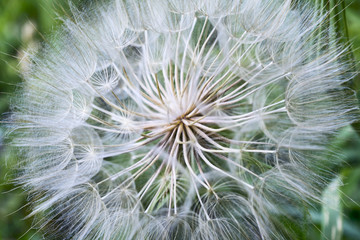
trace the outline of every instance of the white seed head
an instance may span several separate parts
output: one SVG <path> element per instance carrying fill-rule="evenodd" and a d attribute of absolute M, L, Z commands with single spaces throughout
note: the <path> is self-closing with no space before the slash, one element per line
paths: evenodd
<path fill-rule="evenodd" d="M 25 83 L 22 92 L 12 106 L 11 126 L 12 144 L 19 148 L 20 164 L 20 175 L 17 180 L 30 192 L 34 205 L 32 215 L 42 214 L 43 218 L 33 227 L 45 228 L 45 234 L 65 239 L 288 239 L 292 235 L 282 227 L 285 218 L 290 219 L 301 218 L 302 208 L 317 199 L 326 179 L 321 170 L 333 163 L 323 159 L 327 140 L 339 128 L 352 122 L 357 116 L 354 97 L 344 85 L 350 79 L 347 64 L 340 60 L 345 51 L 335 43 L 316 36 L 325 17 L 306 6 L 292 4 L 290 0 L 150 0 L 117 0 L 96 4 L 83 12 L 73 9 L 73 20 L 64 20 L 64 26 L 40 52 L 32 56 L 29 71 L 24 73 Z"/>

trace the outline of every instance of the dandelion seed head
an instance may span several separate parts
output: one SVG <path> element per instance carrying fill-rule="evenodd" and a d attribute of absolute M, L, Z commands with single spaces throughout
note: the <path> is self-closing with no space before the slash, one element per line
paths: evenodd
<path fill-rule="evenodd" d="M 207 1 L 149 0 L 115 0 L 104 3 L 97 2 L 81 11 L 72 6 L 73 20 L 64 19 L 64 25 L 38 53 L 32 55 L 29 70 L 23 73 L 25 81 L 22 92 L 13 104 L 9 127 L 13 145 L 19 149 L 20 160 L 18 181 L 31 194 L 34 204 L 32 216 L 42 214 L 43 218 L 35 221 L 34 227 L 43 228 L 46 235 L 68 239 L 288 239 L 291 235 L 279 221 L 281 215 L 289 219 L 301 216 L 303 208 L 317 200 L 326 179 L 320 171 L 325 169 L 322 158 L 327 140 L 341 127 L 357 119 L 357 109 L 354 96 L 343 84 L 350 80 L 348 64 L 340 60 L 345 50 L 336 44 L 315 36 L 325 17 L 310 8 L 290 1 L 246 0 Z"/>

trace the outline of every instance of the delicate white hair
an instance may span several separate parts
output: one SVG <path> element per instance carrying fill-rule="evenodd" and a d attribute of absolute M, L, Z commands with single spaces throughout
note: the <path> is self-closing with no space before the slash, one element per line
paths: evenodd
<path fill-rule="evenodd" d="M 42 216 L 33 226 L 43 228 L 46 235 L 68 239 L 289 239 L 292 235 L 291 229 L 285 228 L 287 221 L 302 221 L 303 208 L 318 200 L 321 189 L 327 181 L 329 167 L 334 162 L 325 156 L 327 140 L 340 128 L 357 119 L 357 109 L 354 95 L 345 85 L 351 78 L 350 63 L 343 60 L 345 49 L 334 40 L 323 37 L 332 33 L 330 29 L 319 28 L 327 17 L 302 2 L 295 4 L 287 0 L 114 0 L 94 3 L 81 11 L 74 8 L 72 19 L 65 19 L 63 27 L 57 31 L 38 53 L 31 55 L 29 71 L 23 73 L 25 82 L 22 90 L 13 101 L 9 127 L 12 143 L 19 151 L 19 176 L 16 180 L 29 192 L 33 206 L 33 214 Z"/>

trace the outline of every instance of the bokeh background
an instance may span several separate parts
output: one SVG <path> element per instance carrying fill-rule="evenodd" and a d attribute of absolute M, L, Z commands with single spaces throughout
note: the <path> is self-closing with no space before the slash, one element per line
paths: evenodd
<path fill-rule="evenodd" d="M 26 49 L 36 49 L 43 40 L 55 29 L 61 24 L 60 17 L 69 12 L 67 0 L 0 0 L 0 120 L 4 118 L 9 109 L 9 102 L 13 93 L 21 82 L 20 71 L 26 67 Z M 323 204 L 319 204 L 309 211 L 309 225 L 300 227 L 305 232 L 299 235 L 302 239 L 311 240 L 325 239 L 332 240 L 360 240 L 360 123 L 343 128 L 329 146 L 340 150 L 340 157 L 342 161 L 339 168 L 333 170 L 339 173 L 339 177 L 333 180 L 332 184 L 323 192 Z M 4 128 L 0 124 L 0 240 L 25 239 L 42 239 L 40 231 L 30 228 L 34 219 L 26 216 L 31 212 L 26 200 L 26 196 L 19 187 L 12 185 L 11 180 L 16 160 L 15 154 L 11 154 L 3 139 Z M 339 14 L 341 22 L 339 32 L 346 38 L 346 27 L 348 31 L 348 37 L 352 45 L 353 56 L 356 62 L 360 63 L 360 0 L 346 0 L 340 7 Z M 359 74 L 352 84 L 353 89 L 360 95 L 360 79 Z M 86 3 L 92 0 L 77 0 L 76 4 Z M 307 1 L 321 2 L 321 0 L 309 0 Z M 345 16 L 342 9 L 346 5 Z M 340 3 L 337 1 L 328 1 L 334 3 Z M 358 63 L 356 71 L 360 70 Z"/>

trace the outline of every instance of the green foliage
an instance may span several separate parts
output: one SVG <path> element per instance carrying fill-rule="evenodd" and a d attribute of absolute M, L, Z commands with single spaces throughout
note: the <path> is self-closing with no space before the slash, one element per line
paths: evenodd
<path fill-rule="evenodd" d="M 323 235 L 322 234 L 322 239 L 340 240 L 342 236 L 343 228 L 343 218 L 342 213 L 341 196 L 340 192 L 341 178 L 339 177 L 332 181 L 324 192 L 322 202 L 323 200 L 322 213 L 322 221 L 321 223 Z"/>

